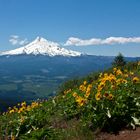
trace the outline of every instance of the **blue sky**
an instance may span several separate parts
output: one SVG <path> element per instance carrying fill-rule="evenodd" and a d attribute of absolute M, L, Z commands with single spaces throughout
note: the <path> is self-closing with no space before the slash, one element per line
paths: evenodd
<path fill-rule="evenodd" d="M 9 50 L 17 48 L 33 40 L 38 36 L 41 36 L 49 40 L 57 42 L 61 44 L 61 45 L 65 44 L 64 48 L 67 48 L 91 54 L 98 55 L 117 55 L 120 51 L 126 56 L 140 56 L 140 0 L 0 0 L 0 51 Z M 90 39 L 98 39 L 102 42 L 106 41 L 109 37 L 115 37 L 115 43 L 96 43 L 91 41 Z M 79 45 L 72 40 L 71 37 L 78 40 Z M 16 42 L 12 42 L 15 38 L 19 40 Z M 122 43 L 121 41 L 122 39 L 126 40 Z"/>

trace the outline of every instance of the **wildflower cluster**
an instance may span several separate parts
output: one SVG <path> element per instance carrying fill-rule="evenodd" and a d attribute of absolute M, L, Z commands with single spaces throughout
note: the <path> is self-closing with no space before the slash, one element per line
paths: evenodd
<path fill-rule="evenodd" d="M 95 125 L 97 127 L 101 125 L 101 121 L 100 118 L 104 119 L 104 121 L 106 121 L 112 118 L 112 122 L 115 119 L 119 121 L 123 124 L 127 124 L 131 122 L 131 125 L 133 124 L 134 120 L 133 118 L 138 118 L 138 114 L 137 116 L 132 110 L 132 105 L 134 108 L 134 110 L 139 110 L 140 108 L 139 102 L 139 98 L 137 98 L 137 90 L 136 90 L 140 83 L 140 80 L 136 72 L 126 70 L 122 70 L 118 68 L 113 68 L 112 72 L 106 73 L 100 73 L 98 80 L 91 83 L 87 82 L 89 81 L 85 81 L 77 88 L 68 90 L 64 96 L 69 99 L 74 99 L 74 100 L 77 105 L 77 107 L 82 109 L 85 114 L 84 113 L 82 114 L 88 123 Z M 118 120 L 118 119 L 117 115 L 122 117 L 122 120 Z M 108 122 L 107 121 L 107 124 L 105 123 L 103 124 L 108 126 Z M 140 63 L 138 63 L 138 68 L 140 65 Z M 119 124 L 114 124 L 114 126 L 118 125 Z M 73 101 L 72 103 L 71 107 L 72 105 L 73 107 Z M 89 111 L 87 114 L 87 110 Z M 129 120 L 130 122 L 126 122 Z M 79 109 L 76 110 L 79 111 Z M 68 111 L 71 112 L 73 111 Z M 125 118 L 128 117 L 127 119 Z"/>
<path fill-rule="evenodd" d="M 92 89 L 93 85 L 92 84 L 88 84 L 87 81 L 84 81 L 79 87 L 77 90 L 78 91 L 72 90 L 71 89 L 64 92 L 65 96 L 66 96 L 70 94 L 74 97 L 75 100 L 78 105 L 79 106 L 83 106 L 87 101 L 89 96 L 90 96 Z"/>
<path fill-rule="evenodd" d="M 137 84 L 138 82 L 139 84 L 139 78 L 137 76 L 136 77 L 132 71 L 128 72 L 127 70 L 121 71 L 120 69 L 114 68 L 112 73 L 100 73 L 98 81 L 96 84 L 90 83 L 92 84 L 87 84 L 87 81 L 85 81 L 78 87 L 80 88 L 75 91 L 75 89 L 73 90 L 70 89 L 70 90 L 65 91 L 65 95 L 68 95 L 66 94 L 71 93 L 73 97 L 74 97 L 76 102 L 77 102 L 79 106 L 83 106 L 87 101 L 89 96 L 92 95 L 92 99 L 95 98 L 97 102 L 98 101 L 102 99 L 106 99 L 111 100 L 117 95 L 116 92 L 118 92 L 120 90 L 125 90 L 129 87 L 128 86 Z"/>
<path fill-rule="evenodd" d="M 36 102 L 32 102 L 31 105 L 27 105 L 26 102 L 22 102 L 21 104 L 19 103 L 18 105 L 13 107 L 14 108 L 9 107 L 7 113 L 6 111 L 7 114 L 16 113 L 21 113 L 29 111 L 42 105 L 40 104 L 42 103 Z"/>
<path fill-rule="evenodd" d="M 3 113 L 3 117 L 7 116 L 9 117 L 9 122 L 7 122 L 8 127 L 7 131 L 8 131 L 7 133 L 8 137 L 12 139 L 13 140 L 17 139 L 24 131 L 27 134 L 31 133 L 33 131 L 38 129 L 38 122 L 34 119 L 38 117 L 38 110 L 37 112 L 35 111 L 42 107 L 43 101 L 39 100 L 38 100 L 33 102 L 29 105 L 26 105 L 28 104 L 24 101 L 25 102 L 20 103 L 16 106 L 15 106 L 11 108 L 10 106 L 7 112 Z M 13 119 L 10 120 L 10 118 L 11 118 Z"/>
<path fill-rule="evenodd" d="M 102 73 L 100 74 L 97 87 L 96 91 L 96 95 L 95 96 L 96 100 L 100 100 L 101 98 L 105 98 L 111 100 L 112 100 L 114 96 L 117 96 L 116 92 L 117 93 L 120 89 L 123 92 L 122 90 L 126 90 L 130 85 L 134 86 L 135 84 L 139 82 L 139 78 L 138 77 L 134 75 L 134 73 L 130 71 L 129 73 L 126 69 L 123 73 L 120 69 L 114 68 L 113 71 L 113 73 L 106 73 L 102 74 Z"/>

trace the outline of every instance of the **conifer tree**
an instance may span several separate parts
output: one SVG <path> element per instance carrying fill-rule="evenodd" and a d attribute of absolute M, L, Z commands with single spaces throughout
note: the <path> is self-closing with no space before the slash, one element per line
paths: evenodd
<path fill-rule="evenodd" d="M 126 63 L 126 62 L 123 55 L 120 53 L 114 58 L 114 60 L 112 64 L 114 67 L 123 67 Z"/>

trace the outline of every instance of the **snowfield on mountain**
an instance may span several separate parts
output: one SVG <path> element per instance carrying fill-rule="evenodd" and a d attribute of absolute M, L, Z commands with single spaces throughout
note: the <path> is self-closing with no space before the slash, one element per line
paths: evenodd
<path fill-rule="evenodd" d="M 60 47 L 61 46 L 57 43 L 49 41 L 41 37 L 37 37 L 34 41 L 30 43 L 25 46 L 12 50 L 4 52 L 1 52 L 0 56 L 7 55 L 22 55 L 24 54 L 29 55 L 33 54 L 31 55 L 41 55 L 56 56 L 81 56 L 81 53 L 79 52 L 70 50 Z"/>

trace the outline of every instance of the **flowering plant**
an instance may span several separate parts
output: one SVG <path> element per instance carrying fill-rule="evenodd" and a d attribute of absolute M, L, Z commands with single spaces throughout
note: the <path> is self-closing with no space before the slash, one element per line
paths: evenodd
<path fill-rule="evenodd" d="M 71 106 L 75 105 L 76 102 L 77 106 L 74 111 L 81 116 L 84 125 L 88 125 L 92 128 L 97 129 L 97 128 L 104 129 L 108 129 L 108 131 L 115 131 L 120 128 L 128 126 L 132 126 L 134 129 L 136 125 L 140 124 L 140 103 L 140 99 L 137 94 L 137 86 L 138 88 L 140 82 L 139 78 L 135 73 L 131 71 L 123 70 L 123 71 L 117 68 L 114 68 L 112 73 L 101 73 L 97 81 L 90 83 L 86 81 L 85 81 L 76 89 L 65 91 L 65 93 L 64 98 L 73 100 Z M 68 112 L 67 111 L 67 115 L 73 115 Z"/>

